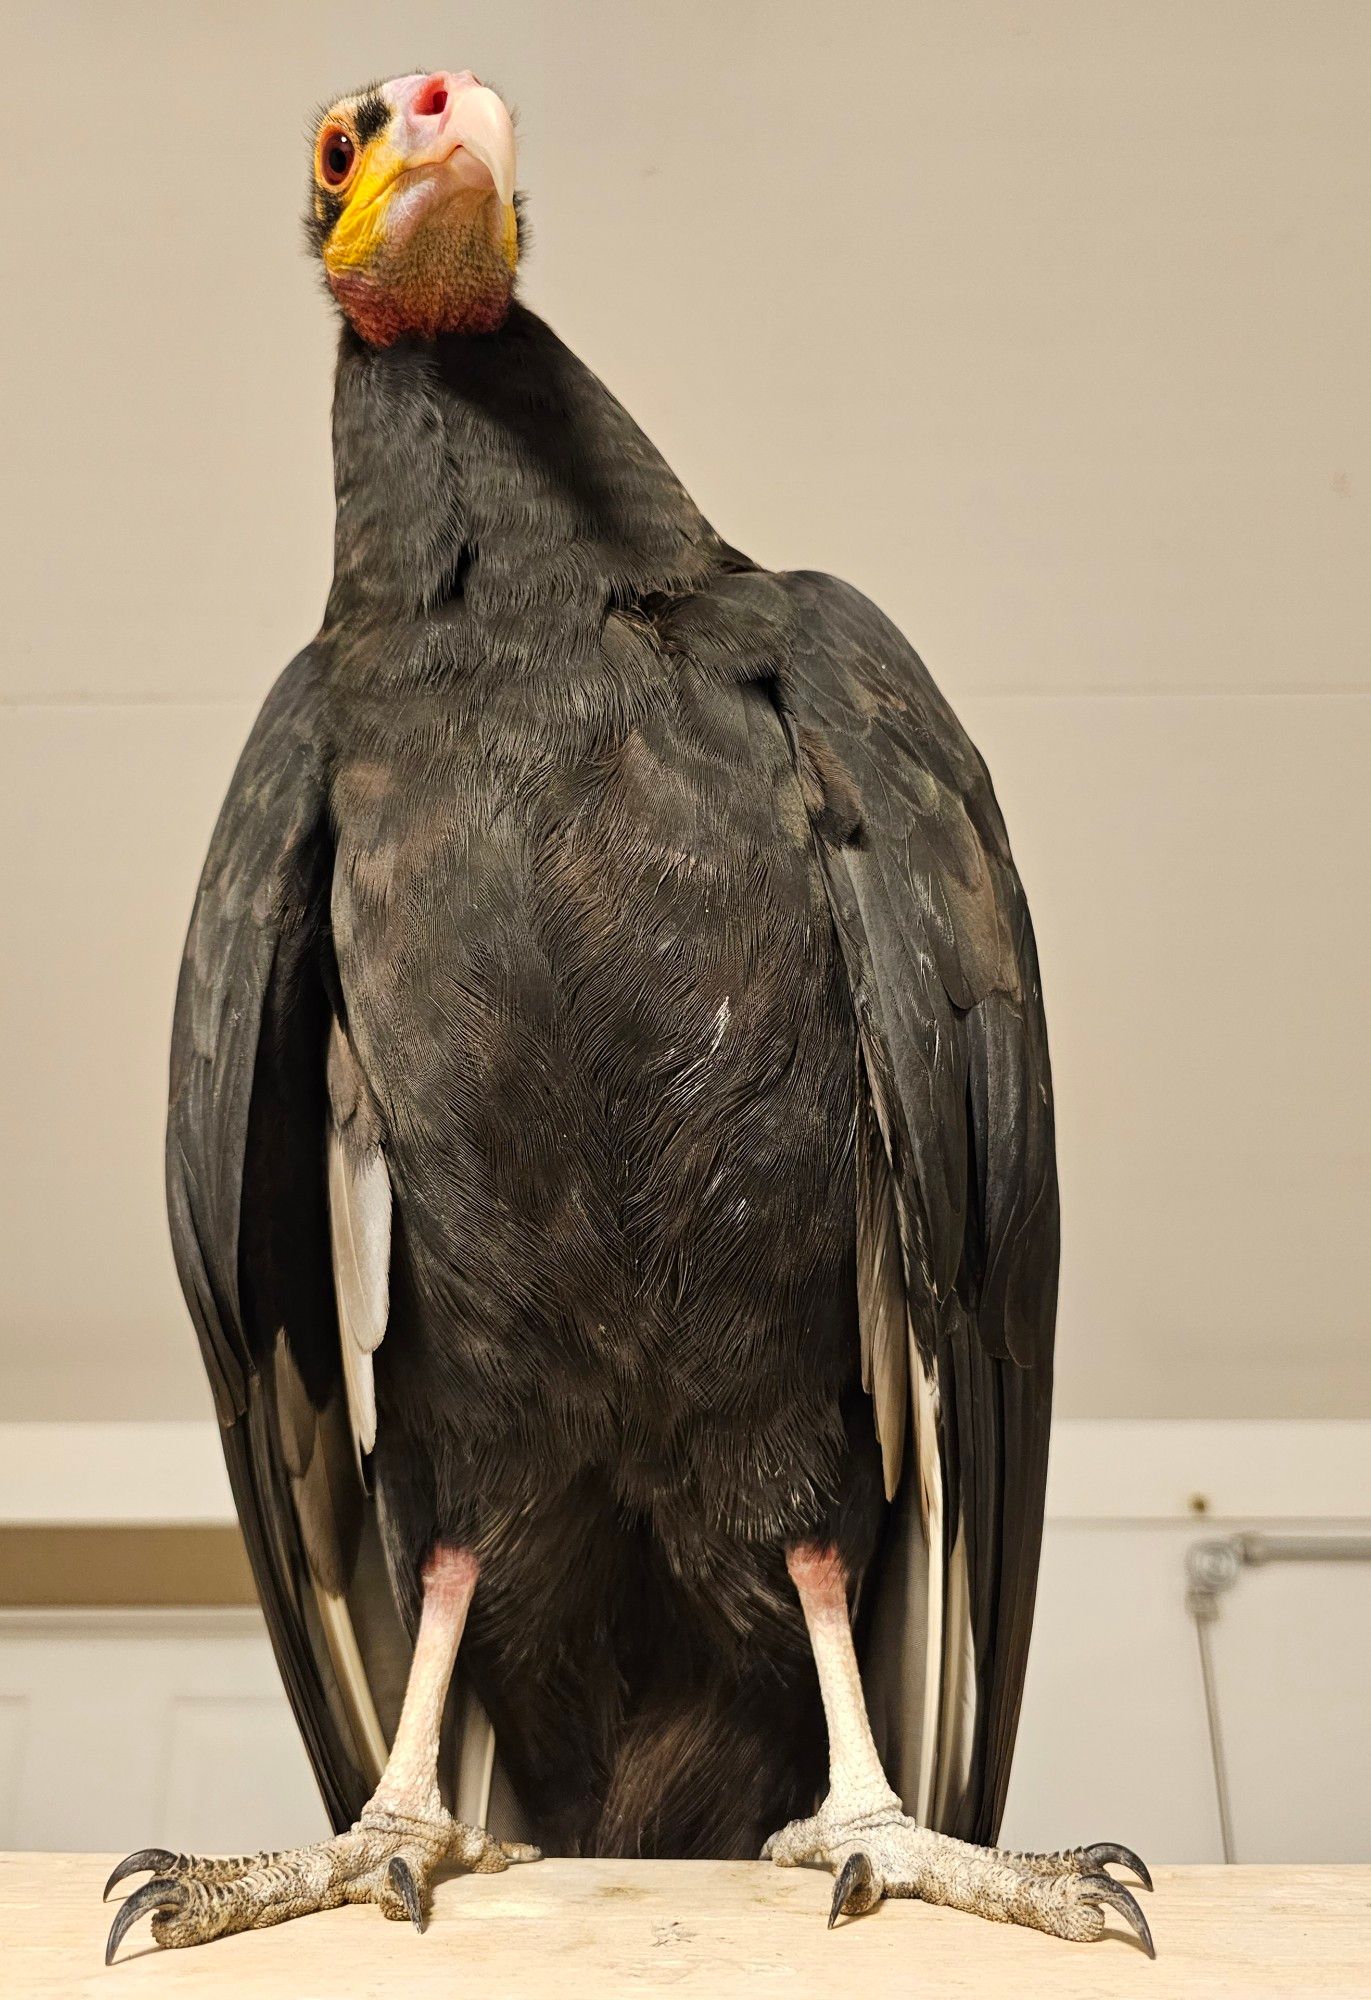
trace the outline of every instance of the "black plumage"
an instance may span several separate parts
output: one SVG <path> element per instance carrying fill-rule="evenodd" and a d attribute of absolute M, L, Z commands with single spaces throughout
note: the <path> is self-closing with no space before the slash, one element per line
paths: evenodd
<path fill-rule="evenodd" d="M 178 994 L 167 1153 L 172 1234 L 217 1402 L 235 1495 L 285 1682 L 335 1826 L 358 1816 L 395 1720 L 423 1558 L 436 1538 L 473 1546 L 482 1561 L 454 1699 L 449 1788 L 485 1804 L 474 1693 L 493 1725 L 499 1765 L 491 1813 L 566 1851 L 745 1854 L 821 1789 L 824 1728 L 785 1548 L 831 1541 L 858 1585 L 858 1638 L 888 1772 L 932 1824 L 987 1842 L 997 1832 L 1020 1702 L 1041 1531 L 1058 1246 L 1050 1081 L 1032 929 L 985 768 L 907 643 L 861 595 L 825 576 L 767 574 L 721 541 L 617 402 L 535 316 L 516 304 L 498 333 L 372 347 L 343 331 L 334 420 L 338 513 L 335 580 L 320 633 L 272 691 L 231 785 L 200 888 Z M 330 1239 L 329 1145 L 359 1179 L 382 1162 L 390 1230 L 384 1341 L 366 1357 L 339 1327 Z M 352 1455 L 367 1378 L 375 1385 L 375 1449 Z"/>

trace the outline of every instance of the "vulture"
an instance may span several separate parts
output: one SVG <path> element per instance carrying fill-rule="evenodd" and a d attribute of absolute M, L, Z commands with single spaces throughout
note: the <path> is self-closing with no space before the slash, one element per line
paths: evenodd
<path fill-rule="evenodd" d="M 234 1499 L 278 1664 L 335 1834 L 306 1848 L 229 1860 L 141 1848 L 110 1879 L 152 1872 L 118 1907 L 107 1956 L 145 1913 L 158 1944 L 178 1947 L 356 1901 L 424 1928 L 435 1875 L 565 1855 L 761 1858 L 833 1872 L 829 1924 L 900 1894 L 1086 1941 L 1117 1911 L 1151 1950 L 1140 1905 L 1105 1864 L 1147 1871 L 1114 1842 L 1044 1856 L 996 1850 L 1023 1685 L 1044 1513 L 1059 1219 L 1048 1051 L 1032 923 L 985 766 L 910 645 L 865 597 L 825 574 L 769 572 L 722 540 L 615 397 L 515 294 L 523 221 L 510 112 L 471 72 L 429 72 L 376 84 L 331 104 L 315 130 L 307 227 L 341 320 L 334 409 L 336 567 L 320 631 L 275 682 L 231 780 L 197 892 L 175 1004 L 166 1159 L 170 1233 L 218 1415 Z"/>

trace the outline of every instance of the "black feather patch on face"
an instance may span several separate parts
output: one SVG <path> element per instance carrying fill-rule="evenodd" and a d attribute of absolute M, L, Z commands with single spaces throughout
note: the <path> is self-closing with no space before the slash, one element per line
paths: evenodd
<path fill-rule="evenodd" d="M 305 228 L 311 246 L 316 252 L 320 252 L 343 212 L 345 205 L 344 197 L 315 184 L 312 193 L 312 206 L 305 218 Z"/>
<path fill-rule="evenodd" d="M 363 93 L 353 109 L 352 121 L 358 147 L 363 147 L 385 130 L 392 115 L 392 110 L 378 88 L 372 87 Z"/>

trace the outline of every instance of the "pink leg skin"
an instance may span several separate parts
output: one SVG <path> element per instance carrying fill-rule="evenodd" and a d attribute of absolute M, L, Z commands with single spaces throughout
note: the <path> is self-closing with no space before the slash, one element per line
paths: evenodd
<path fill-rule="evenodd" d="M 422 1572 L 423 1595 L 420 1620 L 401 1715 L 387 1765 L 363 1818 L 382 1810 L 418 1818 L 436 1818 L 442 1809 L 437 1779 L 438 1746 L 448 1689 L 479 1572 L 478 1561 L 470 1551 L 438 1545 L 428 1559 Z"/>
<path fill-rule="evenodd" d="M 449 1685 L 479 1572 L 475 1556 L 465 1549 L 438 1546 L 424 1565 L 421 1615 L 402 1710 L 385 1772 L 356 1825 L 348 1832 L 305 1848 L 232 1859 L 173 1855 L 149 1849 L 130 1856 L 112 1875 L 105 1894 L 127 1875 L 151 1867 L 156 1875 L 122 1905 L 110 1933 L 106 1963 L 139 1916 L 151 1910 L 153 1937 L 160 1946 L 185 1946 L 351 1902 L 375 1902 L 385 1915 L 424 1928 L 434 1875 L 441 1867 L 457 1865 L 477 1873 L 500 1872 L 513 1862 L 538 1859 L 538 1850 L 520 1843 L 506 1843 L 453 1819 L 442 1804 L 437 1775 L 440 1734 Z"/>
<path fill-rule="evenodd" d="M 829 1739 L 830 1791 L 816 1815 L 783 1828 L 767 1842 L 762 1855 L 783 1866 L 812 1864 L 830 1868 L 836 1877 L 829 1918 L 830 1928 L 841 1915 L 861 1915 L 890 1894 L 941 1903 L 994 1920 L 1033 1927 L 1067 1939 L 1092 1940 L 1103 1935 L 1105 1906 L 1122 1914 L 1150 1955 L 1153 1947 L 1145 1918 L 1132 1895 L 1103 1871 L 1105 1860 L 1127 1864 L 1150 1889 L 1146 1869 L 1129 1850 L 1109 1843 L 1056 1855 L 1019 1855 L 976 1846 L 930 1831 L 908 1816 L 884 1775 L 871 1731 L 852 1635 L 845 1571 L 833 1548 L 801 1543 L 788 1552 L 787 1565 L 802 1607 L 819 1681 Z"/>
<path fill-rule="evenodd" d="M 872 1736 L 852 1639 L 846 1575 L 835 1551 L 808 1544 L 789 1550 L 786 1563 L 801 1602 L 820 1684 L 829 1741 L 830 1800 L 840 1800 L 845 1818 L 857 1818 L 869 1813 L 902 1809 L 900 1799 L 887 1783 Z"/>

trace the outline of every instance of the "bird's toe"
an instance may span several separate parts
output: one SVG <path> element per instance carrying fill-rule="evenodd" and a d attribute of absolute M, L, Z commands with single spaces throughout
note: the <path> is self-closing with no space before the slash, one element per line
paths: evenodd
<path fill-rule="evenodd" d="M 352 1903 L 373 1902 L 386 1917 L 425 1929 L 431 1907 L 433 1878 L 445 1863 L 483 1874 L 539 1857 L 538 1850 L 523 1843 L 498 1841 L 481 1829 L 458 1822 L 444 1813 L 438 1818 L 411 1817 L 371 1807 L 351 1830 L 301 1849 L 234 1858 L 175 1856 L 162 1849 L 142 1849 L 126 1858 L 112 1873 L 105 1893 L 142 1868 L 155 1868 L 155 1877 L 122 1903 L 108 1938 L 108 1963 L 133 1924 L 145 1913 L 153 1912 L 153 1937 L 160 1946 L 181 1947 Z"/>
<path fill-rule="evenodd" d="M 867 1853 L 855 1848 L 847 1857 L 836 1875 L 828 1920 L 829 1930 L 835 1926 L 840 1916 L 852 1917 L 865 1914 L 880 1902 L 885 1892 L 884 1881 Z"/>
<path fill-rule="evenodd" d="M 1153 1882 L 1147 1866 L 1133 1850 L 1121 1844 L 1101 1841 L 1079 1851 L 1097 1868 L 1102 1868 L 1104 1864 L 1111 1863 L 1127 1867 L 1149 1893 L 1153 1890 Z"/>
<path fill-rule="evenodd" d="M 170 1850 L 150 1847 L 133 1851 L 117 1864 L 108 1877 L 102 1895 L 102 1900 L 107 1902 L 113 1889 L 130 1876 L 147 1870 L 156 1875 L 163 1875 L 174 1869 L 177 1858 Z"/>
<path fill-rule="evenodd" d="M 159 1944 L 164 1941 L 158 1930 L 164 1921 L 184 1910 L 188 1895 L 187 1886 L 173 1878 L 155 1877 L 125 1899 L 117 1911 L 108 1936 L 105 1952 L 105 1964 L 110 1966 L 126 1934 L 146 1913 L 153 1913 L 153 1935 Z"/>
<path fill-rule="evenodd" d="M 1111 1877 L 1101 1873 L 1079 1877 L 1081 1900 L 1100 1911 L 1100 1935 L 1103 1934 L 1103 1908 L 1110 1908 L 1122 1916 L 1149 1957 L 1155 1959 L 1156 1953 L 1148 1922 L 1141 1908 L 1130 1891 Z"/>

